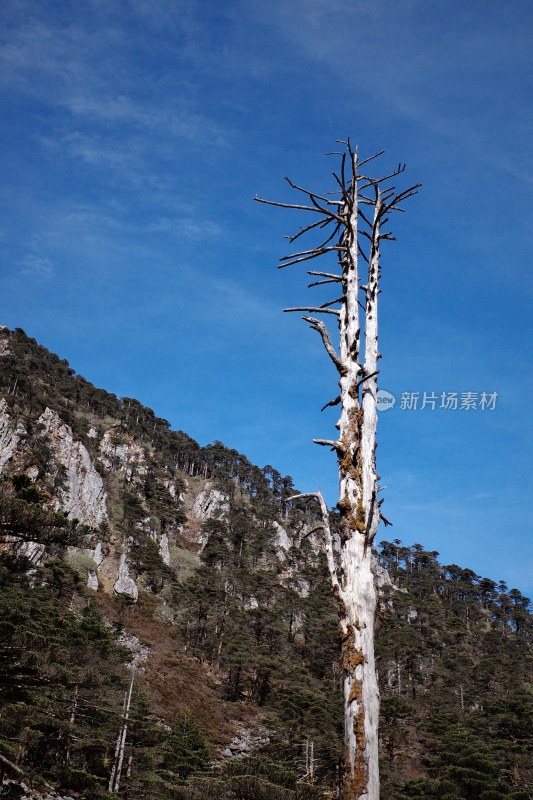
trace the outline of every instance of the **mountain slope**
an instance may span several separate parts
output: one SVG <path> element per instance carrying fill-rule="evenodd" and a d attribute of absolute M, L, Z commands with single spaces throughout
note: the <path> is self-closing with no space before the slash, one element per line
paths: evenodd
<path fill-rule="evenodd" d="M 21 331 L 0 330 L 0 513 L 0 597 L 3 613 L 0 694 L 7 710 L 0 716 L 0 752 L 19 769 L 33 770 L 63 791 L 83 797 L 107 797 L 112 775 L 120 772 L 118 791 L 131 798 L 210 797 L 286 798 L 325 797 L 334 787 L 341 741 L 337 623 L 311 506 L 287 500 L 295 491 L 291 480 L 269 466 L 259 469 L 244 456 L 218 442 L 204 448 L 133 399 L 117 397 L 95 387 Z M 378 658 L 382 697 L 381 742 L 384 798 L 527 798 L 531 785 L 531 618 L 528 600 L 516 591 L 453 565 L 444 567 L 420 545 L 406 546 L 394 541 L 381 546 Z"/>

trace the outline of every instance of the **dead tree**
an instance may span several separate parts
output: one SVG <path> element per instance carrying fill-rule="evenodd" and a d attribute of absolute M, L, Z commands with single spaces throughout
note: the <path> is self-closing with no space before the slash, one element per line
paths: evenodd
<path fill-rule="evenodd" d="M 385 177 L 373 178 L 367 174 L 367 165 L 383 152 L 361 161 L 349 142 L 342 142 L 343 151 L 335 154 L 340 160 L 340 170 L 334 174 L 335 192 L 320 194 L 297 185 L 287 178 L 290 187 L 307 198 L 304 203 L 288 203 L 256 198 L 259 202 L 312 214 L 312 221 L 287 239 L 292 243 L 305 234 L 321 233 L 321 243 L 279 259 L 281 268 L 304 263 L 333 253 L 337 258 L 337 271 L 308 270 L 312 280 L 308 287 L 331 285 L 337 290 L 335 298 L 321 304 L 283 309 L 287 312 L 304 312 L 302 318 L 320 334 L 322 342 L 339 375 L 340 394 L 323 408 L 340 405 L 339 438 L 313 440 L 318 444 L 331 447 L 337 454 L 340 486 L 340 531 L 333 536 L 330 529 L 328 508 L 320 492 L 298 496 L 316 498 L 321 508 L 326 552 L 333 590 L 338 603 L 341 634 L 344 701 L 345 743 L 342 795 L 345 800 L 379 800 L 378 737 L 379 695 L 374 656 L 374 621 L 376 605 L 376 592 L 371 565 L 371 550 L 380 520 L 389 523 L 382 515 L 375 455 L 376 442 L 378 376 L 378 298 L 380 291 L 380 252 L 382 241 L 394 239 L 387 226 L 390 214 L 402 210 L 402 202 L 418 192 L 419 183 L 399 191 L 393 184 L 406 165 L 400 165 Z M 326 315 L 326 319 L 336 318 L 339 332 L 339 346 L 336 350 L 326 323 L 314 315 Z"/>
<path fill-rule="evenodd" d="M 125 694 L 123 708 L 122 725 L 117 740 L 114 760 L 108 787 L 109 793 L 117 793 L 119 792 L 126 741 L 129 721 L 129 717 L 135 676 L 135 666 L 131 671 L 131 676 L 129 689 Z"/>

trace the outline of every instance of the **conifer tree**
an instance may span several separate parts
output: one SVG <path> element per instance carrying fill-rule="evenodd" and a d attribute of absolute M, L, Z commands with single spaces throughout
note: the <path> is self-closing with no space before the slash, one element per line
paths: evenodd
<path fill-rule="evenodd" d="M 171 771 L 176 773 L 182 779 L 186 779 L 189 775 L 206 770 L 209 766 L 209 751 L 204 737 L 199 727 L 190 714 L 184 714 L 168 734 L 165 764 Z"/>

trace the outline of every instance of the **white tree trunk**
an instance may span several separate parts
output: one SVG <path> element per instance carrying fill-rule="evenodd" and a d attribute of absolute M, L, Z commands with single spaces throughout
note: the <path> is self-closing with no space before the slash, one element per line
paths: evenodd
<path fill-rule="evenodd" d="M 65 761 L 68 766 L 70 762 L 71 750 L 71 740 L 75 722 L 78 702 L 79 688 L 77 684 L 75 685 L 73 699 L 71 709 L 71 713 L 69 721 L 68 743 L 65 757 Z"/>
<path fill-rule="evenodd" d="M 322 321 L 307 315 L 302 316 L 321 336 L 325 349 L 339 373 L 340 395 L 328 405 L 341 405 L 338 440 L 316 439 L 317 444 L 333 447 L 338 456 L 340 495 L 339 503 L 340 521 L 338 538 L 334 542 L 330 530 L 328 509 L 320 492 L 295 497 L 315 496 L 321 507 L 328 565 L 334 593 L 338 601 L 342 643 L 342 659 L 344 694 L 345 743 L 342 800 L 379 800 L 378 735 L 379 695 L 374 656 L 374 620 L 376 609 L 376 590 L 371 566 L 372 544 L 381 518 L 375 457 L 377 416 L 378 304 L 380 269 L 380 242 L 392 235 L 380 232 L 389 212 L 400 210 L 400 203 L 417 192 L 418 184 L 397 194 L 389 181 L 404 171 L 402 165 L 380 180 L 361 176 L 357 153 L 346 142 L 347 153 L 341 154 L 340 176 L 333 173 L 339 189 L 336 199 L 310 191 L 288 181 L 291 187 L 307 196 L 311 204 L 283 203 L 256 198 L 261 202 L 320 215 L 291 238 L 290 242 L 307 232 L 332 225 L 334 231 L 322 244 L 281 259 L 283 267 L 307 261 L 331 252 L 337 253 L 341 274 L 309 270 L 308 274 L 324 278 L 309 285 L 338 284 L 342 286 L 342 296 L 318 306 L 289 308 L 284 311 L 302 311 L 337 316 L 339 328 L 339 353 L 334 349 L 328 329 Z M 360 286 L 359 271 L 360 255 L 368 266 L 366 286 Z M 360 306 L 364 313 L 364 364 L 360 363 L 361 335 Z M 369 244 L 365 252 L 359 241 L 359 219 L 366 227 L 361 233 Z M 359 299 L 359 292 L 364 291 L 364 306 Z M 344 173 L 347 161 L 350 169 L 349 177 Z"/>
<path fill-rule="evenodd" d="M 379 716 L 379 694 L 374 658 L 374 620 L 376 608 L 376 593 L 371 563 L 371 544 L 378 527 L 377 478 L 375 467 L 375 440 L 377 420 L 377 308 L 379 265 L 379 223 L 373 239 L 366 290 L 365 323 L 365 359 L 363 367 L 359 362 L 360 332 L 358 304 L 359 279 L 358 226 L 358 188 L 354 177 L 355 184 L 349 218 L 349 227 L 345 236 L 347 250 L 341 262 L 345 288 L 345 298 L 339 318 L 340 336 L 340 351 L 342 366 L 340 381 L 341 414 L 338 426 L 340 434 L 339 469 L 341 523 L 340 528 L 340 569 L 342 597 L 340 605 L 340 620 L 343 642 L 345 745 L 343 790 L 345 800 L 379 800 L 378 728 Z M 356 155 L 352 174 L 357 175 Z M 379 218 L 377 204 L 374 217 Z M 362 402 L 358 397 L 362 386 Z"/>
<path fill-rule="evenodd" d="M 125 697 L 124 706 L 123 723 L 117 740 L 117 744 L 115 752 L 115 757 L 108 787 L 108 792 L 118 793 L 120 786 L 121 777 L 127 734 L 128 724 L 135 674 L 135 670 L 133 667 L 129 689 Z"/>

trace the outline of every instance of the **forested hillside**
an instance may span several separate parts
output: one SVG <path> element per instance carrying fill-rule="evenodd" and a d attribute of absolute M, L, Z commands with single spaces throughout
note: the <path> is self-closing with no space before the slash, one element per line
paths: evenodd
<path fill-rule="evenodd" d="M 334 797 L 342 742 L 342 716 L 337 621 L 313 505 L 288 499 L 295 493 L 292 480 L 269 465 L 261 469 L 219 442 L 203 447 L 134 399 L 118 397 L 96 388 L 20 330 L 0 332 L 0 753 L 4 782 L 0 797 L 18 798 L 53 788 L 63 797 L 148 799 L 293 800 Z M 375 575 L 380 589 L 377 654 L 381 693 L 382 799 L 527 800 L 533 793 L 531 614 L 529 601 L 518 590 L 455 565 L 440 565 L 437 553 L 396 540 L 379 545 Z M 424 540 L 424 531 L 413 531 L 413 539 Z"/>

